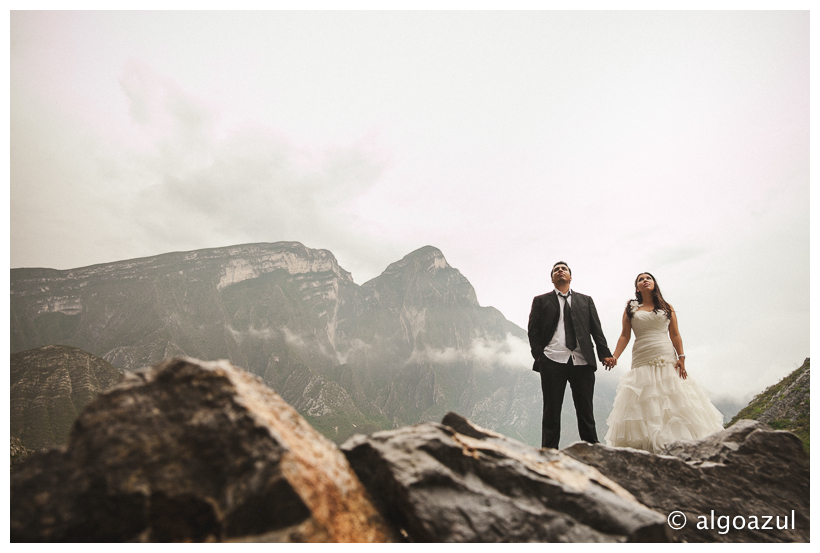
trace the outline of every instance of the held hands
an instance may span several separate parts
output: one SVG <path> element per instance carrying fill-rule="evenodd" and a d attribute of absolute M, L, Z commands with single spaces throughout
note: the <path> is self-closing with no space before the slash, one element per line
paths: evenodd
<path fill-rule="evenodd" d="M 678 359 L 675 365 L 675 369 L 677 370 L 679 375 L 683 380 L 687 379 L 688 375 L 685 369 L 685 363 L 684 358 L 678 358 Z"/>
<path fill-rule="evenodd" d="M 617 359 L 614 357 L 607 357 L 602 360 L 603 363 L 607 371 L 614 367 L 617 363 Z"/>

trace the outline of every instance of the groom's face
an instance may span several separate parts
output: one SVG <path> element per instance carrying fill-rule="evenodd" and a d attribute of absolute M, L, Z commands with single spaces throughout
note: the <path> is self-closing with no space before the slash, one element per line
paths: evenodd
<path fill-rule="evenodd" d="M 558 264 L 553 268 L 552 275 L 552 281 L 555 285 L 560 282 L 571 282 L 572 278 L 569 269 L 566 265 L 562 264 Z"/>

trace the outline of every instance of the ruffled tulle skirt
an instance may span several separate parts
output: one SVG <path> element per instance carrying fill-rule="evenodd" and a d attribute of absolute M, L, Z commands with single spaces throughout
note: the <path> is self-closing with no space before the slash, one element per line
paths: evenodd
<path fill-rule="evenodd" d="M 684 380 L 679 377 L 672 361 L 662 358 L 654 361 L 650 364 L 634 367 L 620 378 L 612 411 L 607 421 L 609 429 L 605 437 L 606 445 L 617 447 L 630 447 L 658 454 L 666 444 L 683 439 L 700 439 L 723 429 L 723 416 L 711 403 L 705 389 L 690 377 Z"/>

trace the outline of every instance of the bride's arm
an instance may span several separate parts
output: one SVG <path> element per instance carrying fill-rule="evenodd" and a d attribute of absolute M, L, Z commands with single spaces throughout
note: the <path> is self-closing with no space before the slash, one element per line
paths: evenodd
<path fill-rule="evenodd" d="M 631 322 L 625 310 L 622 319 L 622 332 L 618 340 L 613 357 L 617 360 L 623 352 L 631 339 Z"/>
<path fill-rule="evenodd" d="M 682 339 L 678 327 L 676 313 L 672 308 L 669 330 L 669 335 L 678 357 L 675 368 L 678 372 L 680 377 L 685 380 L 688 376 L 685 367 L 685 358 L 683 350 Z"/>

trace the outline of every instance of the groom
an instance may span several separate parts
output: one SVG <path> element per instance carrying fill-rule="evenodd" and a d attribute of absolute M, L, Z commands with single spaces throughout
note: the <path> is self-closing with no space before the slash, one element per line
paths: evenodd
<path fill-rule="evenodd" d="M 555 290 L 534 298 L 528 324 L 528 336 L 534 361 L 533 370 L 540 373 L 544 406 L 542 422 L 542 448 L 559 448 L 561 410 L 566 384 L 570 384 L 581 439 L 591 443 L 598 443 L 592 405 L 596 366 L 592 343 L 594 339 L 599 358 L 608 369 L 617 363 L 607 346 L 595 306 L 591 297 L 570 290 L 571 271 L 565 262 L 559 261 L 552 268 L 552 280 Z"/>

